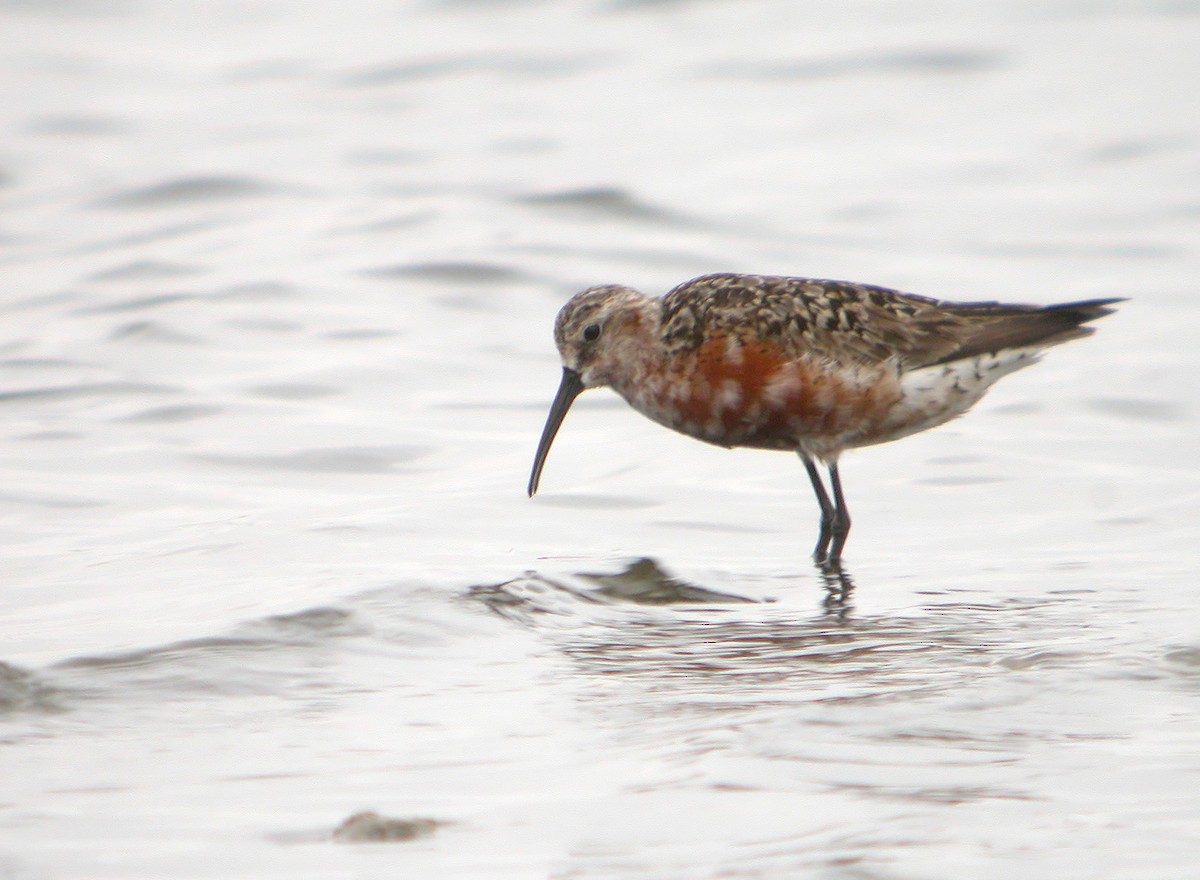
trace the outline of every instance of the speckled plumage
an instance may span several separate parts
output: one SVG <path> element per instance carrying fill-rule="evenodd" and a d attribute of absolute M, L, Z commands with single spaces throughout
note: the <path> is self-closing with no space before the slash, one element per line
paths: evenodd
<path fill-rule="evenodd" d="M 1050 307 L 1002 304 L 994 302 L 953 303 L 870 285 L 816 279 L 726 274 L 702 276 L 679 285 L 662 298 L 662 338 L 670 350 L 699 346 L 707 335 L 724 332 L 751 339 L 771 340 L 793 355 L 817 352 L 841 365 L 895 361 L 904 371 L 1027 342 L 1028 336 L 1078 329 L 1080 315 L 1068 314 L 1071 308 L 1102 306 L 1118 300 L 1107 300 Z M 1091 333 L 1091 329 L 1081 329 L 1075 335 Z"/>
<path fill-rule="evenodd" d="M 564 379 L 541 439 L 529 488 L 533 495 L 550 443 L 573 398 L 584 388 L 610 386 L 642 414 L 673 429 L 713 444 L 797 451 L 805 463 L 822 507 L 821 557 L 832 541 L 831 561 L 836 561 L 849 526 L 836 468 L 838 456 L 846 449 L 896 439 L 940 424 L 968 410 L 999 377 L 1035 362 L 1041 349 L 1092 333 L 1084 324 L 1110 313 L 1113 299 L 1045 306 L 944 302 L 874 286 L 837 281 L 771 276 L 719 274 L 692 279 L 657 300 L 616 284 L 577 293 L 558 313 L 554 336 L 564 364 Z M 812 460 L 827 463 L 837 503 L 825 496 Z"/>

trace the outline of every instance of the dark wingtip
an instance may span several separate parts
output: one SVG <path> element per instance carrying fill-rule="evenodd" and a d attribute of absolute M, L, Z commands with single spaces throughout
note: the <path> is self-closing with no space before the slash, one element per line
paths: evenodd
<path fill-rule="evenodd" d="M 937 360 L 935 364 L 951 362 L 984 353 L 1016 348 L 1046 348 L 1093 334 L 1096 329 L 1085 325 L 1115 312 L 1116 303 L 1126 302 L 1126 298 L 1105 298 L 1040 306 L 993 303 L 955 304 L 952 309 L 975 324 L 956 349 Z"/>
<path fill-rule="evenodd" d="M 1115 304 L 1127 302 L 1129 298 L 1119 297 L 1056 304 L 1044 307 L 1043 312 L 1062 313 L 1072 313 L 1078 317 L 1079 323 L 1085 323 L 1112 314 L 1116 311 Z"/>

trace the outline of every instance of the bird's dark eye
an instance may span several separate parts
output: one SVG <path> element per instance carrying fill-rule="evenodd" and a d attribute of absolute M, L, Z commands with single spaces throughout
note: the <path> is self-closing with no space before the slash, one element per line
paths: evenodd
<path fill-rule="evenodd" d="M 593 342 L 600 336 L 600 325 L 593 323 L 585 327 L 582 333 L 582 337 L 585 342 Z"/>

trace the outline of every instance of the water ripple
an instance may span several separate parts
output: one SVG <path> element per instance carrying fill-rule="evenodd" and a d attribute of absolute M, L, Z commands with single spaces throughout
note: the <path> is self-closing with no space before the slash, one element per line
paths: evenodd
<path fill-rule="evenodd" d="M 57 691 L 39 675 L 4 662 L 0 660 L 0 714 L 12 712 L 35 710 L 46 710 L 58 708 Z"/>
<path fill-rule="evenodd" d="M 634 220 L 685 226 L 698 225 L 695 221 L 673 212 L 642 201 L 624 189 L 613 187 L 595 187 L 564 190 L 518 196 L 513 199 L 515 203 L 548 210 L 577 212 L 581 215 L 622 220 Z"/>
<path fill-rule="evenodd" d="M 208 454 L 195 456 L 199 460 L 239 468 L 298 471 L 318 473 L 338 473 L 375 474 L 393 472 L 401 465 L 409 463 L 431 452 L 428 447 L 395 445 L 393 446 L 313 448 L 272 455 L 250 454 Z"/>
<path fill-rule="evenodd" d="M 132 281 L 158 281 L 194 275 L 204 271 L 194 266 L 151 260 L 138 260 L 93 273 L 87 276 L 85 280 L 106 282 L 111 281 L 127 282 Z"/>
<path fill-rule="evenodd" d="M 207 203 L 260 197 L 285 191 L 283 187 L 260 179 L 230 176 L 201 176 L 172 179 L 144 187 L 118 192 L 94 201 L 93 205 L 99 208 L 122 209 L 153 209 L 171 207 L 191 207 Z"/>
<path fill-rule="evenodd" d="M 933 47 L 933 48 L 791 61 L 769 62 L 727 61 L 706 65 L 700 69 L 707 75 L 724 79 L 741 77 L 783 79 L 814 79 L 853 75 L 900 74 L 927 75 L 955 75 L 988 72 L 1002 68 L 1007 64 L 1007 57 L 988 50 Z"/>
<path fill-rule="evenodd" d="M 178 388 L 166 385 L 125 381 L 114 381 L 62 386 L 23 389 L 0 392 L 0 403 L 37 402 L 82 398 L 112 396 L 139 396 L 147 394 L 164 394 L 178 392 Z"/>
<path fill-rule="evenodd" d="M 504 284 L 531 280 L 531 275 L 511 267 L 493 263 L 449 262 L 424 262 L 420 263 L 389 265 L 369 268 L 362 271 L 363 276 L 382 279 L 413 278 L 449 284 Z"/>

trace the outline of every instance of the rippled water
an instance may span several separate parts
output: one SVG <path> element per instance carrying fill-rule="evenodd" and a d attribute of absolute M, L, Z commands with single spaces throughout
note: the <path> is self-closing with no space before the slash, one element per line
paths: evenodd
<path fill-rule="evenodd" d="M 72 2 L 0 4 L 0 267 L 0 522 L 3 528 L 0 675 L 0 877 L 484 877 L 1155 878 L 1191 876 L 1200 857 L 1200 477 L 1196 469 L 1200 125 L 1187 89 L 1200 76 L 1198 3 L 432 2 L 317 4 Z M 536 500 L 523 496 L 532 454 L 558 375 L 550 322 L 572 291 L 614 281 L 654 292 L 710 270 L 844 277 L 951 299 L 1043 301 L 1130 296 L 1095 335 L 1002 382 L 966 420 L 843 462 L 855 523 L 843 582 L 810 568 L 816 509 L 794 456 L 708 448 L 653 426 L 604 391 L 581 398 L 556 442 Z"/>

